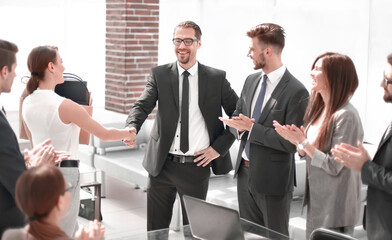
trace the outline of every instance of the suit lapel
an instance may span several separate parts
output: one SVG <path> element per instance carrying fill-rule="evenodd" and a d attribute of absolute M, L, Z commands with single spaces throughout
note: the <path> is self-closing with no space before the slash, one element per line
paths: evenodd
<path fill-rule="evenodd" d="M 208 75 L 207 75 L 203 64 L 198 63 L 198 96 L 199 94 L 198 99 L 199 108 L 202 109 L 203 109 L 206 90 L 208 83 Z"/>
<path fill-rule="evenodd" d="M 258 122 L 262 123 L 265 120 L 269 113 L 276 103 L 283 90 L 286 88 L 289 81 L 288 71 L 286 70 L 280 81 L 272 93 L 271 96 L 268 101 L 265 105 L 263 109 L 259 119 Z"/>
<path fill-rule="evenodd" d="M 249 102 L 247 111 L 248 111 L 250 119 L 252 116 L 251 117 L 252 111 L 252 102 L 255 97 L 257 98 L 258 96 L 256 92 L 256 90 L 261 79 L 262 72 L 260 75 L 255 75 L 257 76 L 256 79 L 250 81 L 249 88 L 252 94 L 249 95 L 247 95 L 251 97 L 248 99 L 248 103 Z"/>
<path fill-rule="evenodd" d="M 384 143 L 388 141 L 388 139 L 392 136 L 392 132 L 391 130 L 388 134 L 385 132 L 383 136 L 382 137 L 382 138 L 379 145 L 377 150 L 381 148 Z M 387 134 L 386 137 L 385 134 Z"/>
<path fill-rule="evenodd" d="M 171 67 L 169 64 L 169 82 L 171 83 L 173 92 L 173 95 L 177 109 L 179 109 L 179 84 L 178 71 L 176 62 L 175 62 L 171 64 Z"/>

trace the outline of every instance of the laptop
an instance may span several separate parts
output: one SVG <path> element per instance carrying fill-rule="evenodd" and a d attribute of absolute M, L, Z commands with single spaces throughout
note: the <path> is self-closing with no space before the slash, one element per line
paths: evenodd
<path fill-rule="evenodd" d="M 200 199 L 184 195 L 183 198 L 184 203 L 189 222 L 190 227 L 193 237 L 208 240 L 224 240 L 228 239 L 233 240 L 256 239 L 267 239 L 261 236 L 243 231 L 242 229 L 238 211 L 218 205 L 210 203 Z"/>

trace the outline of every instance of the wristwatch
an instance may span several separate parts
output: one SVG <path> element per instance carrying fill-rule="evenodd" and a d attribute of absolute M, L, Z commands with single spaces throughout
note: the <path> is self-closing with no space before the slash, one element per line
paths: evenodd
<path fill-rule="evenodd" d="M 305 146 L 307 145 L 308 141 L 306 138 L 303 142 L 298 144 L 297 146 L 299 150 L 304 150 Z"/>

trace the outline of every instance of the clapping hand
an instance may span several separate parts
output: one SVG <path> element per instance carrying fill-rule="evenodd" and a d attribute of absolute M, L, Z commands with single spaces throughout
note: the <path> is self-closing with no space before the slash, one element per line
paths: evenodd
<path fill-rule="evenodd" d="M 360 141 L 358 141 L 357 144 L 358 148 L 355 147 L 348 144 L 342 143 L 338 145 L 335 145 L 335 146 L 331 151 L 336 161 L 340 162 L 340 163 L 349 168 L 360 172 L 365 162 L 370 161 L 371 161 L 371 158 L 368 152 L 364 147 Z"/>
<path fill-rule="evenodd" d="M 246 131 L 250 131 L 255 121 L 255 119 L 251 119 L 246 116 L 242 114 L 238 114 L 240 115 L 236 117 L 232 117 L 231 119 L 226 119 L 222 117 L 219 117 L 219 120 L 223 122 L 228 126 L 234 128 L 240 132 Z"/>
<path fill-rule="evenodd" d="M 24 159 L 27 167 L 33 166 L 37 166 L 43 164 L 56 164 L 66 159 L 70 156 L 67 152 L 61 151 L 55 151 L 54 147 L 50 144 L 52 139 L 48 139 L 43 142 L 37 145 L 31 150 L 24 149 Z"/>
<path fill-rule="evenodd" d="M 81 227 L 75 235 L 75 239 L 78 240 L 103 240 L 105 239 L 104 235 L 105 231 L 105 227 L 103 226 L 101 226 L 101 224 L 99 221 L 95 220 L 94 221 L 90 221 L 89 228 L 90 229 L 84 229 L 84 227 Z"/>
<path fill-rule="evenodd" d="M 299 128 L 293 124 L 291 125 L 282 125 L 278 123 L 278 122 L 274 120 L 273 122 L 273 126 L 274 126 L 277 133 L 285 139 L 291 142 L 295 146 L 302 142 L 306 139 L 305 130 L 303 126 L 302 126 Z"/>

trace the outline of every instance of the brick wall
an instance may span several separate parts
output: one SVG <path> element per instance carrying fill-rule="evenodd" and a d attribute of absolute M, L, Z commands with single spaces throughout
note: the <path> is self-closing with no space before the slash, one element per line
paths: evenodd
<path fill-rule="evenodd" d="M 106 0 L 106 65 L 105 88 L 105 109 L 111 110 L 122 113 L 129 113 L 131 106 L 141 94 L 143 90 L 149 75 L 150 68 L 156 66 L 158 61 L 158 45 L 159 23 L 159 0 Z"/>

